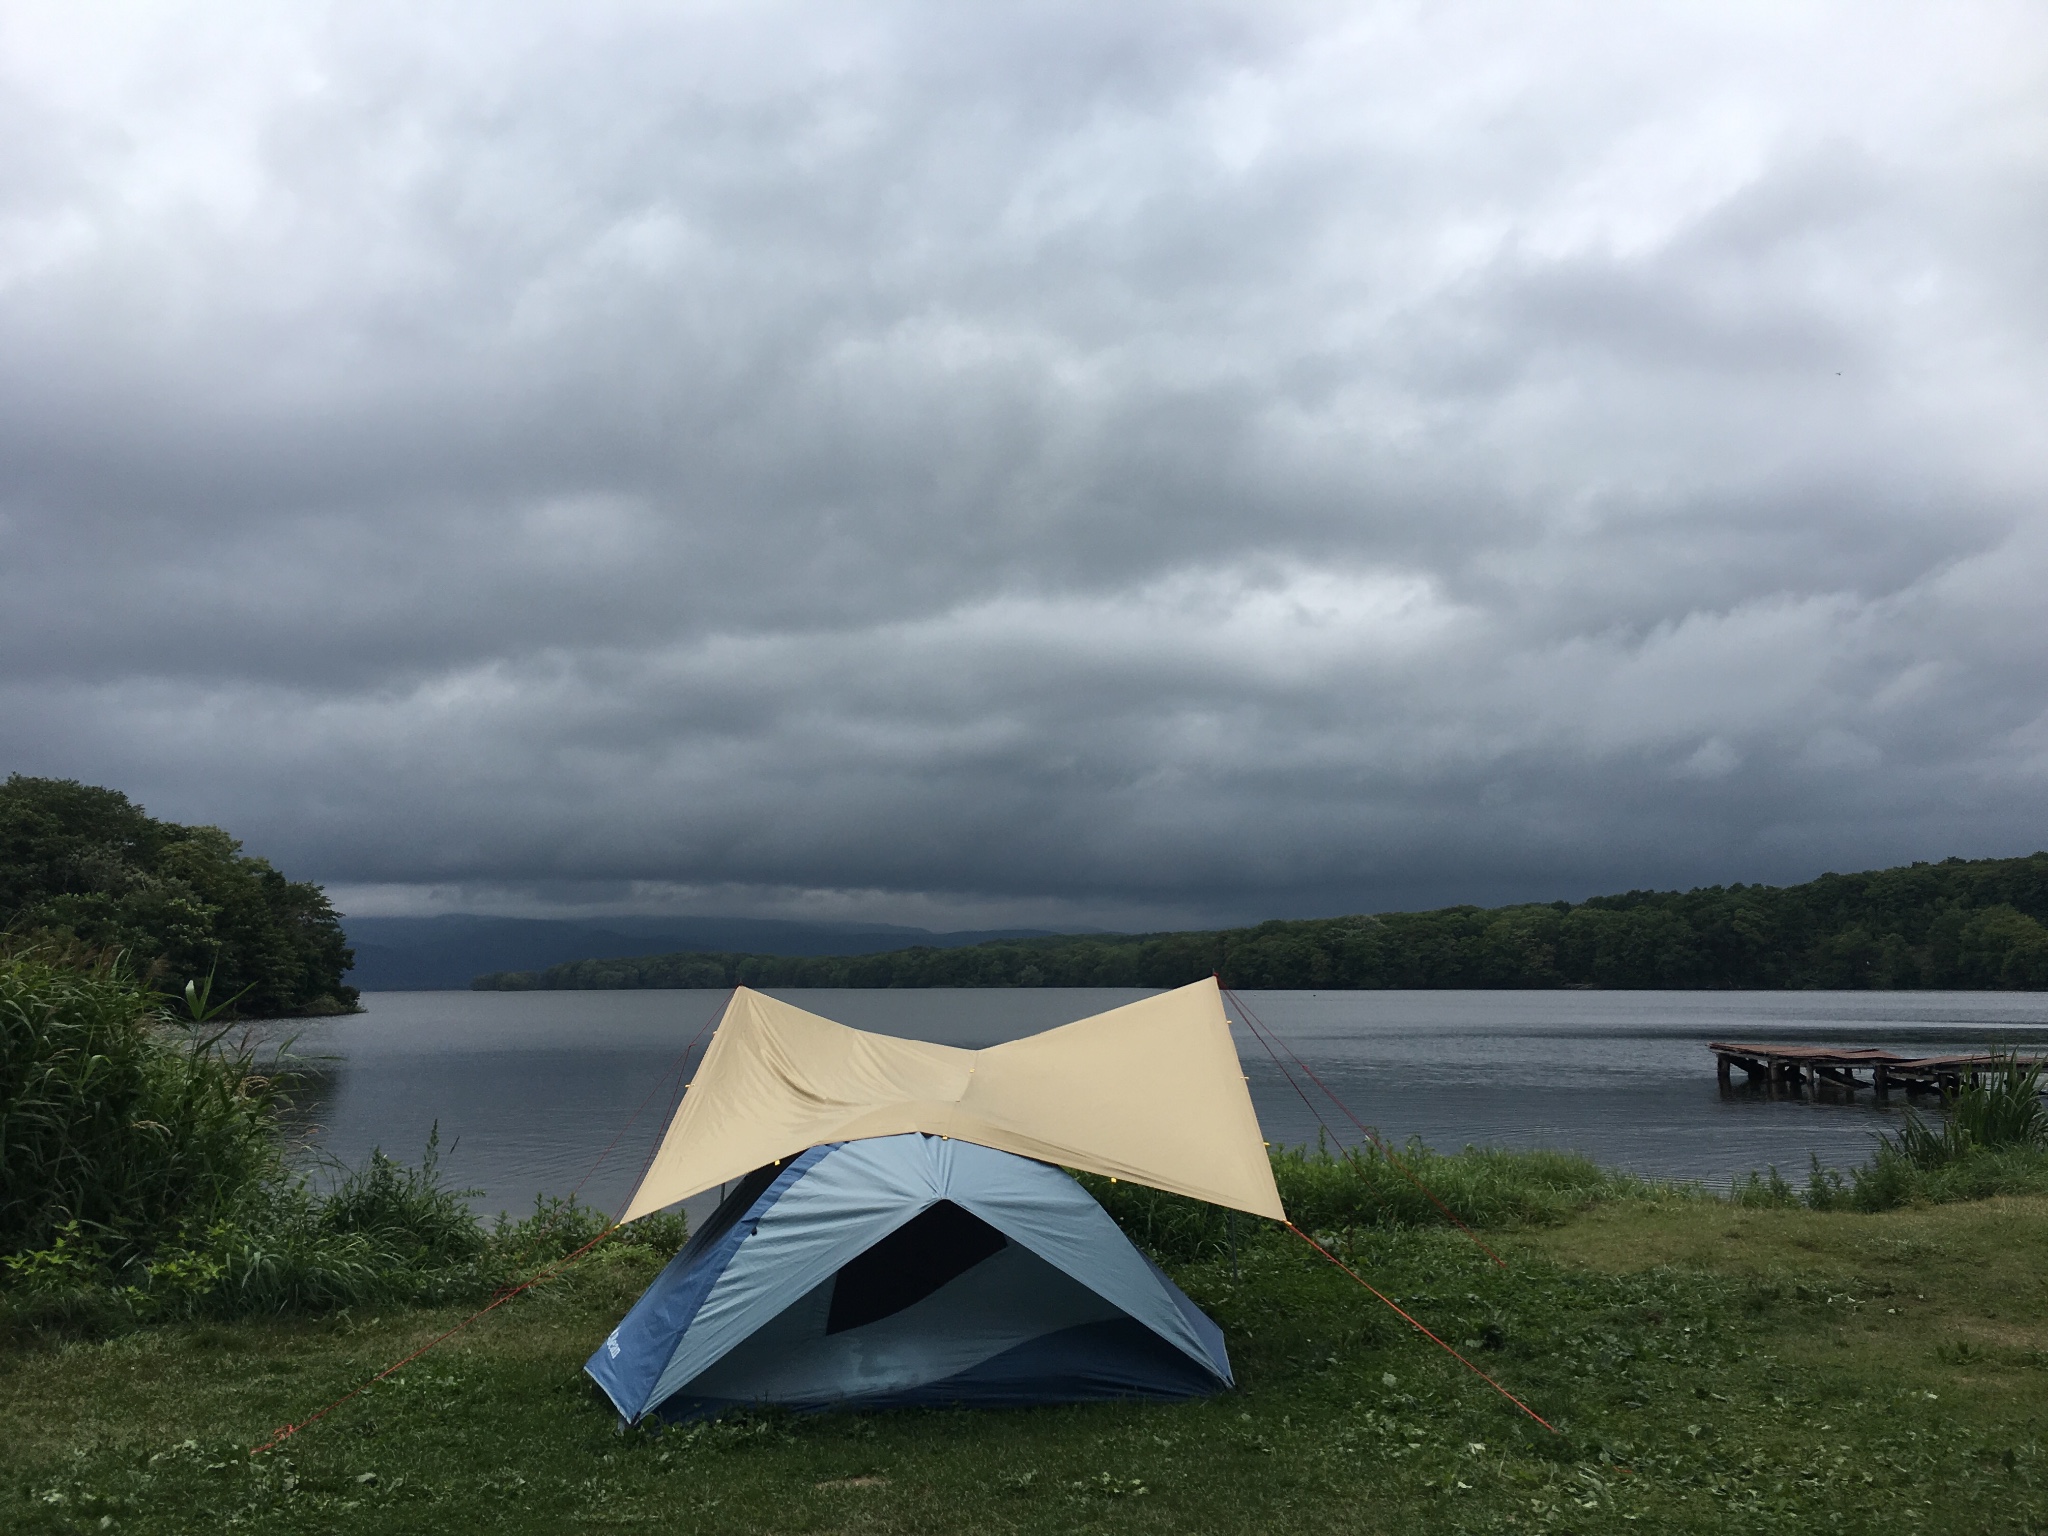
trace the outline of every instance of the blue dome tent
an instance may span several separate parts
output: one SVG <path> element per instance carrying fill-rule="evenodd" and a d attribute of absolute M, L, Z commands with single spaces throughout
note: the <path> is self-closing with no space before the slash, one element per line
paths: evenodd
<path fill-rule="evenodd" d="M 773 1404 L 796 1410 L 948 1404 L 991 1406 L 1118 1398 L 1188 1398 L 1232 1385 L 1222 1332 L 1133 1244 L 1060 1163 L 1170 1188 L 1270 1216 L 1282 1213 L 1213 981 L 986 1051 L 966 1051 L 857 1032 L 740 988 L 625 1220 L 738 1176 L 740 1181 L 593 1355 L 586 1367 L 628 1424 Z"/>
<path fill-rule="evenodd" d="M 742 1183 L 635 1305 L 587 1367 L 629 1424 L 650 1413 L 675 1420 L 770 1402 L 795 1409 L 957 1404 L 992 1406 L 1124 1397 L 1182 1398 L 1221 1390 L 1233 1381 L 1221 1331 L 1128 1241 L 1099 1205 L 1065 1172 L 1004 1152 L 914 1133 L 816 1148 Z"/>

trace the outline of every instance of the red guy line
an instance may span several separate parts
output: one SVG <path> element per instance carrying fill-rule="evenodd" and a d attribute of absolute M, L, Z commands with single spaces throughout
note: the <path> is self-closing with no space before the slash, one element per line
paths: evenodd
<path fill-rule="evenodd" d="M 1277 1034 L 1273 1037 L 1308 1077 L 1380 1151 L 1388 1163 L 1406 1178 L 1420 1191 L 1485 1254 L 1499 1267 L 1507 1269 L 1505 1261 L 1493 1250 L 1398 1158 L 1377 1132 L 1363 1123 L 1347 1106 Z M 1219 987 L 1244 1017 L 1257 1038 L 1270 1029 L 1257 1019 L 1241 997 L 1218 978 Z M 1311 1112 L 1320 1123 L 1324 1123 L 1311 1104 Z M 1268 1055 L 1272 1055 L 1272 1047 L 1267 1044 Z"/>
<path fill-rule="evenodd" d="M 1527 1416 L 1553 1434 L 1560 1433 L 1553 1426 L 1404 1309 L 1366 1280 L 1322 1245 L 1289 1221 L 1285 1224 L 1289 1230 L 1393 1311 L 1411 1326 L 1485 1382 Z"/>
<path fill-rule="evenodd" d="M 525 1291 L 555 1275 L 603 1241 L 619 1228 L 612 1223 L 579 1249 L 518 1285 L 502 1290 L 489 1304 L 399 1361 L 381 1371 L 306 1419 L 280 1427 L 269 1440 L 251 1449 L 251 1457 L 270 1451 L 298 1432 L 309 1427 L 373 1385 L 422 1357 L 431 1350 Z"/>

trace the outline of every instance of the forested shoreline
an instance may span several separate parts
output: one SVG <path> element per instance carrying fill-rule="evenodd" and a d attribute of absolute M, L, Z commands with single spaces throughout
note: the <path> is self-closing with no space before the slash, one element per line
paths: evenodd
<path fill-rule="evenodd" d="M 1829 874 L 1798 886 L 1733 885 L 1680 892 L 1637 891 L 1570 902 L 1282 921 L 1219 931 L 1006 940 L 950 950 L 916 947 L 861 956 L 795 957 L 699 952 L 573 962 L 538 971 L 480 975 L 476 990 L 589 990 L 646 988 L 797 987 L 1177 986 L 1213 973 L 1242 988 L 1977 989 L 2048 989 L 2048 851 L 2019 858 L 1945 861 L 1856 874 Z"/>
<path fill-rule="evenodd" d="M 88 970 L 115 954 L 143 983 L 174 995 L 189 982 L 208 986 L 214 1003 L 241 1017 L 306 1016 L 354 1011 L 358 991 L 342 982 L 353 958 L 336 915 L 319 885 L 290 880 L 219 827 L 183 825 L 151 817 L 119 791 L 73 781 L 14 774 L 0 785 L 0 946 L 35 946 L 51 956 L 73 955 Z"/>

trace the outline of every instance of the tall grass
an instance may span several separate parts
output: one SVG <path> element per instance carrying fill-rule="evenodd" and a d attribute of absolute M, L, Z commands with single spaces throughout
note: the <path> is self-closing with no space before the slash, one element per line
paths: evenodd
<path fill-rule="evenodd" d="M 207 1022 L 202 1004 L 181 1028 L 116 956 L 83 956 L 34 947 L 0 955 L 0 1254 L 47 1247 L 63 1232 L 96 1244 L 117 1260 L 131 1257 L 176 1224 L 215 1221 L 247 1193 L 282 1173 L 276 1127 L 285 1083 L 260 1068 L 248 1044 L 231 1042 Z"/>
<path fill-rule="evenodd" d="M 420 1165 L 403 1165 L 376 1148 L 362 1169 L 347 1172 L 319 1204 L 318 1220 L 325 1229 L 336 1234 L 359 1235 L 423 1262 L 445 1266 L 475 1259 L 485 1248 L 485 1237 L 467 1201 L 474 1191 L 451 1188 L 440 1174 L 438 1123 L 431 1133 Z"/>
<path fill-rule="evenodd" d="M 1814 1159 L 1804 1191 L 1795 1190 L 1774 1167 L 1766 1177 L 1754 1173 L 1732 1189 L 1736 1204 L 1877 1212 L 1907 1206 L 1989 1198 L 1998 1195 L 2048 1192 L 2048 1106 L 2041 1101 L 2042 1073 L 2040 1067 L 2010 1057 L 1944 1096 L 1942 1119 L 1932 1122 L 1910 1109 L 1898 1132 L 1880 1137 L 1869 1162 L 1843 1175 Z"/>
<path fill-rule="evenodd" d="M 1911 1110 L 1898 1134 L 1881 1138 L 1867 1167 L 1852 1170 L 1847 1190 L 1808 1203 L 1823 1206 L 1838 1204 L 1866 1210 L 2048 1191 L 2048 1107 L 2041 1099 L 2042 1077 L 2040 1066 L 2009 1058 L 1990 1071 L 1976 1074 L 1944 1099 L 1942 1122 L 1933 1125 Z"/>
<path fill-rule="evenodd" d="M 1557 1224 L 1602 1199 L 1654 1193 L 1658 1188 L 1572 1153 L 1469 1148 L 1458 1154 L 1439 1154 L 1413 1139 L 1399 1151 L 1377 1146 L 1332 1151 L 1324 1140 L 1315 1147 L 1276 1148 L 1270 1156 L 1282 1203 L 1295 1223 L 1310 1232 L 1442 1226 L 1456 1221 L 1474 1229 Z M 1080 1180 L 1135 1241 L 1165 1261 L 1190 1262 L 1227 1253 L 1231 1239 L 1230 1214 L 1221 1207 L 1085 1173 Z M 1262 1223 L 1240 1220 L 1239 1242 L 1244 1243 Z"/>
<path fill-rule="evenodd" d="M 590 1241 L 604 1226 L 603 1216 L 572 1200 L 538 1200 L 532 1216 L 484 1229 L 461 1191 L 442 1177 L 437 1134 L 416 1167 L 375 1152 L 360 1169 L 331 1168 L 318 1180 L 287 1167 L 279 1127 L 291 1079 L 261 1066 L 248 1038 L 232 1039 L 211 1021 L 208 999 L 195 989 L 183 1019 L 175 1018 L 114 959 L 39 949 L 0 953 L 0 1329 L 103 1329 L 166 1318 L 328 1310 L 364 1304 L 449 1301 L 487 1294 Z M 677 1216 L 637 1222 L 614 1242 L 672 1253 L 686 1234 Z"/>
<path fill-rule="evenodd" d="M 1936 1167 L 1979 1150 L 2018 1148 L 2048 1150 L 2048 1108 L 2041 1099 L 2041 1067 L 2009 1057 L 1991 1071 L 1975 1075 L 1944 1100 L 1945 1117 L 1939 1131 L 1930 1128 L 1917 1114 L 1910 1113 L 1898 1139 L 1900 1152 L 1922 1167 Z"/>

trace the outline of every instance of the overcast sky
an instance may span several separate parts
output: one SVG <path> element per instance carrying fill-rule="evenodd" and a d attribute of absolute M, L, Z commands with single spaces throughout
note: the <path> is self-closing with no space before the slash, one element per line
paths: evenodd
<path fill-rule="evenodd" d="M 2039 4 L 1127 5 L 380 5 L 118 8 L 5 0 L 0 48 L 0 768 L 120 786 L 161 817 L 220 823 L 351 912 L 631 910 L 1145 927 L 1765 879 L 2048 846 L 2048 15 Z"/>

